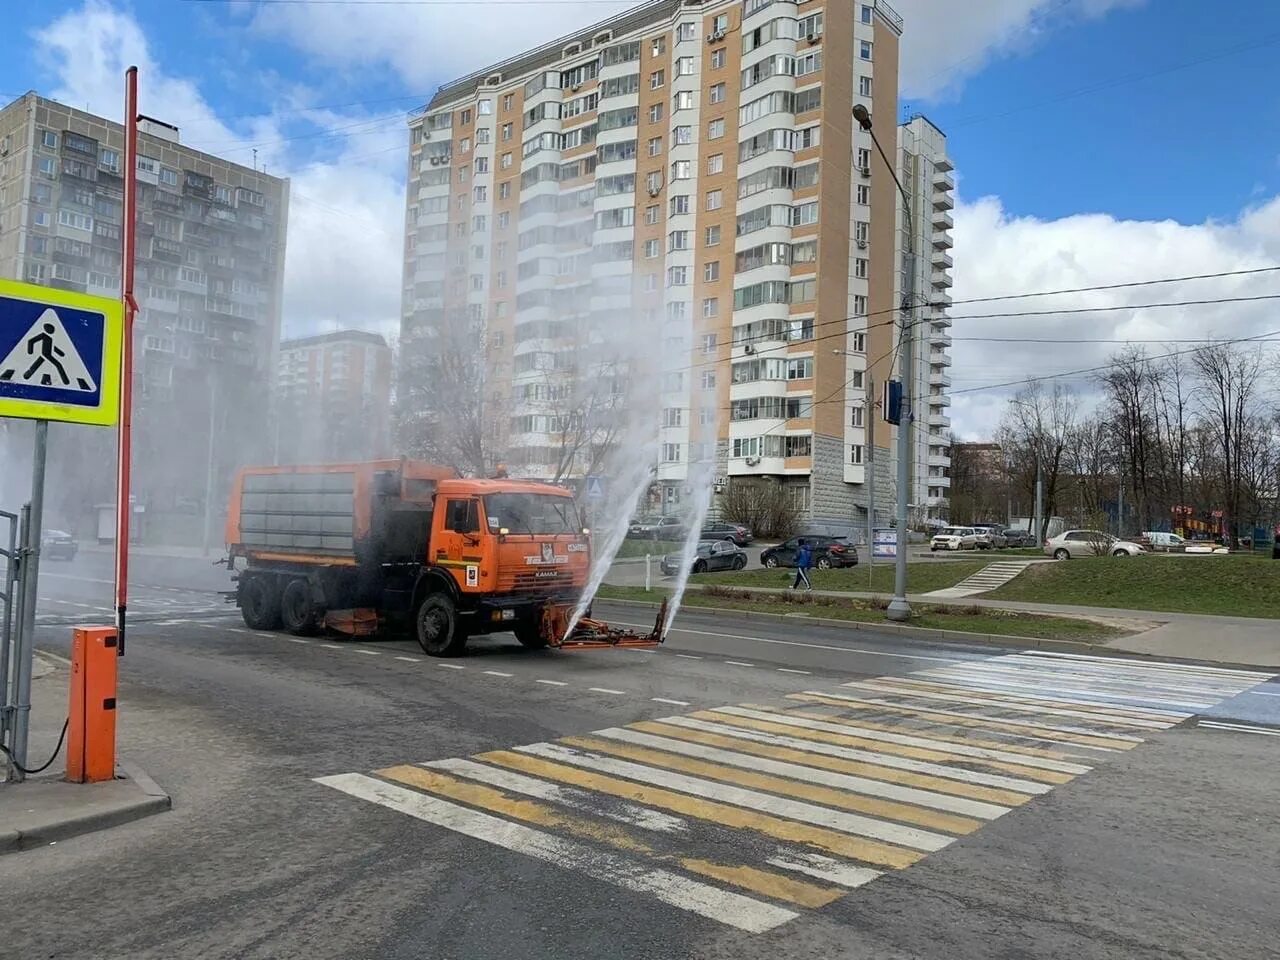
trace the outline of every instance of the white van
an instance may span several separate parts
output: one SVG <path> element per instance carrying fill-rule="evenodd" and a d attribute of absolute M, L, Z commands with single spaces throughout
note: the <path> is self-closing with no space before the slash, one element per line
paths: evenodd
<path fill-rule="evenodd" d="M 1142 537 L 1149 545 L 1151 550 L 1158 552 L 1180 552 L 1185 551 L 1187 541 L 1176 533 L 1151 531 L 1142 533 Z"/>

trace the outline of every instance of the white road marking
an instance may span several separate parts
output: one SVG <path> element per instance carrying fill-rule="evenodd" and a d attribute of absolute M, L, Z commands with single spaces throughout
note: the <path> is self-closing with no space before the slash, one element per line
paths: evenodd
<path fill-rule="evenodd" d="M 856 867 L 818 854 L 801 853 L 771 857 L 766 862 L 771 865 L 800 872 L 844 887 L 855 888 L 870 882 L 883 874 L 881 871 L 860 867 Z"/>
<path fill-rule="evenodd" d="M 316 779 L 318 783 L 464 835 L 538 859 L 564 869 L 576 869 L 597 880 L 653 896 L 670 905 L 752 933 L 763 933 L 796 918 L 798 913 L 696 881 L 667 870 L 650 867 L 637 859 L 606 853 L 535 829 L 358 774 L 346 774 Z"/>
<path fill-rule="evenodd" d="M 930 670 L 908 677 L 879 678 L 879 682 L 892 685 L 903 690 L 941 687 L 955 692 L 999 697 L 1006 696 L 1034 703 L 1072 705 L 1107 709 L 1140 719 L 1164 720 L 1168 719 L 1178 721 L 1194 715 L 1188 712 L 1149 707 L 1124 705 L 1055 694 L 1045 695 L 1026 692 L 1017 692 L 995 689 L 988 680 L 978 684 L 946 680 L 936 678 L 943 672 Z"/>
<path fill-rule="evenodd" d="M 813 649 L 830 650 L 845 653 L 879 656 L 908 660 L 931 661 L 950 663 L 966 663 L 969 658 L 906 654 L 861 648 L 783 640 L 689 629 L 682 627 L 674 627 L 671 632 L 731 639 L 743 640 L 768 644 L 791 646 Z M 616 626 L 645 627 L 652 629 L 650 624 L 628 623 L 617 621 L 610 621 Z M 675 655 L 691 659 L 703 659 L 682 654 Z"/>
<path fill-rule="evenodd" d="M 652 697 L 651 701 L 669 705 L 682 706 L 689 706 L 690 702 L 659 697 Z"/>
<path fill-rule="evenodd" d="M 704 659 L 700 656 L 697 656 L 685 654 L 675 654 L 675 656 L 679 658 L 695 660 L 699 660 Z"/>
<path fill-rule="evenodd" d="M 345 648 L 342 645 L 329 643 L 323 643 L 319 645 L 328 649 L 341 650 Z"/>
<path fill-rule="evenodd" d="M 283 637 L 279 639 L 281 639 L 298 644 L 306 644 L 310 642 L 302 638 L 290 637 Z M 256 634 L 257 636 L 261 636 L 261 634 Z"/>
<path fill-rule="evenodd" d="M 1244 678 L 1265 679 L 1271 674 L 1254 670 L 1247 670 L 1165 662 L 1118 657 L 1088 655 L 1046 651 L 1037 651 L 1034 655 L 1038 657 L 1089 662 L 1105 664 L 1123 663 L 1148 668 L 1154 667 L 1172 671 L 1184 671 L 1215 676 L 1225 676 L 1232 675 Z"/>
<path fill-rule="evenodd" d="M 589 687 L 590 692 L 595 692 L 613 695 L 626 695 L 626 691 L 618 690 L 609 688 Z"/>
<path fill-rule="evenodd" d="M 1280 729 L 1265 728 L 1244 724 L 1199 720 L 1197 726 L 1236 732 L 1244 732 L 1272 736 L 1280 736 Z"/>
<path fill-rule="evenodd" d="M 401 661 L 413 663 L 421 662 L 421 658 L 410 657 L 406 656 L 395 656 L 394 659 Z"/>
<path fill-rule="evenodd" d="M 927 852 L 943 849 L 953 841 L 952 837 L 917 828 L 898 825 L 894 823 L 730 785 L 550 743 L 516 747 L 519 752 L 567 763 L 719 802 L 768 813 L 809 824 Z"/>
<path fill-rule="evenodd" d="M 714 723 L 687 717 L 671 717 L 660 719 L 665 723 L 743 739 L 887 767 L 1033 795 L 1047 794 L 1053 787 L 1049 784 L 1022 780 L 999 775 L 974 772 L 963 769 L 896 756 L 755 730 L 748 730 L 727 724 Z"/>
<path fill-rule="evenodd" d="M 466 668 L 461 665 L 449 663 L 442 663 L 444 662 L 435 664 L 439 667 L 456 670 L 463 670 Z"/>
<path fill-rule="evenodd" d="M 811 671 L 807 671 L 790 668 L 777 668 L 778 672 L 800 675 L 811 675 Z"/>
<path fill-rule="evenodd" d="M 556 803 L 643 828 L 665 833 L 687 832 L 689 826 L 683 818 L 631 803 L 619 803 L 615 809 L 602 802 L 603 796 L 586 790 L 558 785 L 517 772 L 491 767 L 466 759 L 448 759 L 421 764 L 425 767 L 442 770 L 502 789 Z"/>
<path fill-rule="evenodd" d="M 728 665 L 731 665 L 743 667 L 754 667 L 756 664 L 745 662 L 735 661 L 731 660 L 727 660 L 723 662 Z"/>
<path fill-rule="evenodd" d="M 567 682 L 547 679 L 538 679 L 534 682 L 542 684 L 562 687 L 568 685 Z"/>
<path fill-rule="evenodd" d="M 358 648 L 353 651 L 363 655 L 377 656 L 382 654 L 378 651 L 369 650 L 365 649 Z"/>
<path fill-rule="evenodd" d="M 910 803 L 919 806 L 992 820 L 1008 812 L 1009 808 L 992 803 L 968 799 L 831 771 L 819 768 L 747 754 L 666 737 L 660 737 L 625 728 L 610 728 L 592 734 L 755 771 L 761 771 L 861 794 Z"/>
<path fill-rule="evenodd" d="M 994 692 L 1007 691 L 1021 696 L 1048 695 L 1053 698 L 1083 698 L 1082 703 L 1100 705 L 1111 705 L 1128 709 L 1138 709 L 1154 703 L 1183 708 L 1179 713 L 1184 717 L 1193 715 L 1184 708 L 1191 707 L 1206 707 L 1210 704 L 1182 699 L 1170 699 L 1149 691 L 1135 694 L 1106 691 L 1077 685 L 1072 681 L 1045 682 L 1029 678 L 1022 679 L 1004 674 L 996 675 L 966 669 L 929 670 L 918 675 L 931 680 L 942 680 L 955 684 L 963 684 Z M 1134 705 L 1126 701 L 1138 701 Z"/>
<path fill-rule="evenodd" d="M 510 678 L 514 676 L 513 674 L 494 670 L 486 670 L 482 672 L 483 674 L 504 678 Z"/>
<path fill-rule="evenodd" d="M 1275 692 L 1255 690 L 1246 691 L 1246 693 L 1254 695 L 1274 697 L 1280 697 L 1280 692 Z"/>

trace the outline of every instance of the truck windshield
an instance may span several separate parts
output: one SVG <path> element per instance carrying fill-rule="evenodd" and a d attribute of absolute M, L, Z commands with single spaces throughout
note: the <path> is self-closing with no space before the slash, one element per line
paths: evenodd
<path fill-rule="evenodd" d="M 576 506 L 571 498 L 550 495 L 519 493 L 490 494 L 484 498 L 489 529 L 494 532 L 504 527 L 514 534 L 546 535 L 555 534 L 576 534 L 581 528 L 578 518 Z"/>

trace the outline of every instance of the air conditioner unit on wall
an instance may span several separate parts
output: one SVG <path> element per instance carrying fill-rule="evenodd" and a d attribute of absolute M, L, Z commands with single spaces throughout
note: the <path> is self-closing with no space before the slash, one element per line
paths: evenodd
<path fill-rule="evenodd" d="M 855 241 L 858 249 L 866 249 L 868 246 L 868 241 L 861 239 Z"/>
<path fill-rule="evenodd" d="M 749 467 L 754 467 L 760 463 L 760 457 L 747 457 L 745 460 L 746 465 Z"/>

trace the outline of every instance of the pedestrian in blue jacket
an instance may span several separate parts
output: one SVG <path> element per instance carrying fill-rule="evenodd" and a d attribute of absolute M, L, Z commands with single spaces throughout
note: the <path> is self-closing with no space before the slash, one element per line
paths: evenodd
<path fill-rule="evenodd" d="M 798 589 L 802 582 L 806 591 L 811 591 L 812 587 L 808 575 L 808 571 L 812 565 L 812 552 L 811 548 L 806 540 L 801 538 L 796 557 L 797 570 L 795 579 L 792 585 L 792 589 Z"/>

